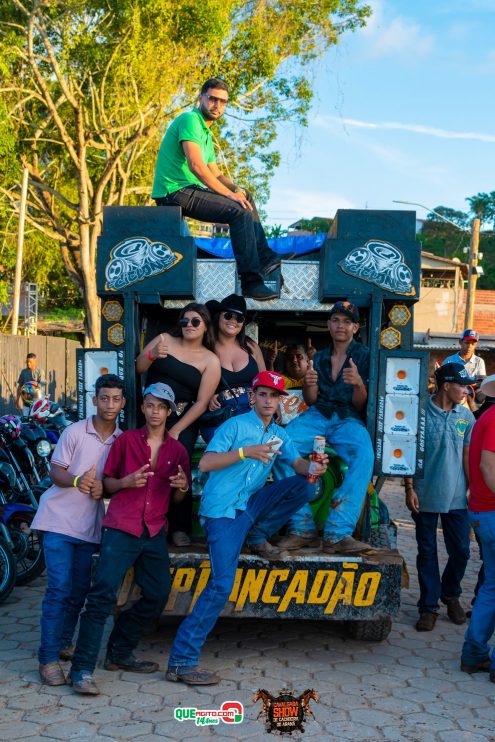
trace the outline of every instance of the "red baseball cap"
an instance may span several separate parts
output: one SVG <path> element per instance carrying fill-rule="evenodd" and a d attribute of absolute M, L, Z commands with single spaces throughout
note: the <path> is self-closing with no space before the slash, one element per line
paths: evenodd
<path fill-rule="evenodd" d="M 285 382 L 283 377 L 275 372 L 267 371 L 261 371 L 253 378 L 252 385 L 253 390 L 260 386 L 264 386 L 276 390 L 283 396 L 287 396 L 289 394 L 285 390 Z"/>

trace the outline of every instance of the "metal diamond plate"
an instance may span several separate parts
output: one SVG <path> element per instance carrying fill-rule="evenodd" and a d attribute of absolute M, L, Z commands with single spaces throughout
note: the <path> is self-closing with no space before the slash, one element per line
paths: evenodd
<path fill-rule="evenodd" d="M 247 309 L 256 309 L 266 311 L 314 311 L 327 312 L 330 305 L 320 303 L 318 298 L 319 292 L 319 261 L 301 261 L 282 261 L 282 271 L 285 282 L 279 299 L 263 302 L 247 299 Z M 197 260 L 197 279 L 195 297 L 197 302 L 204 303 L 211 299 L 219 300 L 232 293 L 241 293 L 237 277 L 234 260 Z M 181 308 L 185 305 L 185 300 L 164 300 L 162 305 L 166 308 Z M 268 278 L 265 282 L 270 285 Z"/>

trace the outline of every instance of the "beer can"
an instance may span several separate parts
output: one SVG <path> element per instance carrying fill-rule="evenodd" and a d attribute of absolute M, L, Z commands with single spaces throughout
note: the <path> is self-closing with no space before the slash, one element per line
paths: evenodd
<path fill-rule="evenodd" d="M 306 477 L 308 482 L 314 484 L 318 481 L 319 475 L 314 473 L 317 464 L 322 462 L 325 451 L 326 441 L 324 437 L 320 436 L 316 436 L 313 445 L 313 450 L 311 456 L 311 460 L 307 476 Z"/>

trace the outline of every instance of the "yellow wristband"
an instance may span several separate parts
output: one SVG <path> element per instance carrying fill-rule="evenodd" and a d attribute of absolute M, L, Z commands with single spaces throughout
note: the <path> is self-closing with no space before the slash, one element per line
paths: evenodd
<path fill-rule="evenodd" d="M 75 489 L 77 486 L 78 480 L 80 479 L 80 475 L 76 475 L 73 481 L 73 485 L 72 485 Z"/>
<path fill-rule="evenodd" d="M 178 488 L 179 492 L 185 493 L 188 492 L 188 488 L 187 487 L 185 488 Z"/>
<path fill-rule="evenodd" d="M 246 456 L 245 458 L 244 452 L 242 447 L 241 446 L 238 450 L 238 452 L 240 460 L 245 460 Z"/>

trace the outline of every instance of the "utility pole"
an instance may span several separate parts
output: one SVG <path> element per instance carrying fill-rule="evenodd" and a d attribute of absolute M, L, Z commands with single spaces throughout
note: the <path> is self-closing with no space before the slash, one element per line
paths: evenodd
<path fill-rule="evenodd" d="M 29 168 L 25 168 L 23 172 L 23 176 L 21 192 L 21 199 L 19 209 L 19 220 L 17 246 L 17 254 L 15 274 L 13 296 L 12 335 L 17 335 L 18 331 L 18 323 L 21 285 L 23 253 L 25 216 L 26 208 Z"/>
<path fill-rule="evenodd" d="M 466 304 L 464 328 L 472 328 L 473 324 L 476 288 L 476 283 L 478 276 L 477 270 L 478 260 L 478 253 L 480 229 L 480 218 L 474 218 L 472 222 L 471 235 L 468 265 L 468 278 L 466 296 Z"/>

